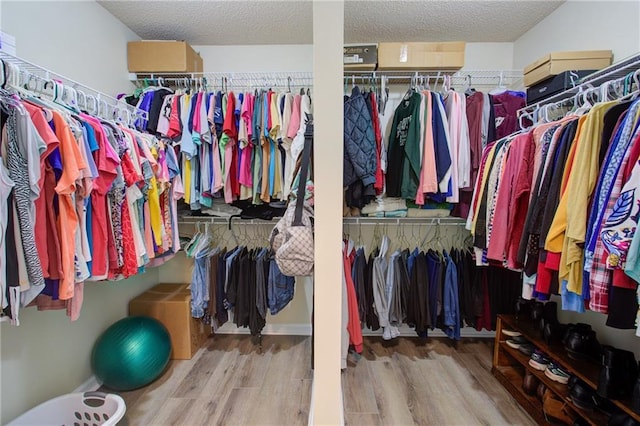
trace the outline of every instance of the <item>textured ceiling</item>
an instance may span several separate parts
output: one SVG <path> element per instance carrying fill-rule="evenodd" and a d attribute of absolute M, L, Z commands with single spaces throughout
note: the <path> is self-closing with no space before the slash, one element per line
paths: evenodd
<path fill-rule="evenodd" d="M 172 39 L 185 40 L 194 45 L 306 44 L 312 44 L 312 2 L 296 0 L 290 1 L 249 1 L 245 0 L 227 1 L 216 0 L 198 1 L 161 1 L 149 0 L 105 1 L 99 0 L 100 4 L 108 10 L 143 39 Z M 565 0 L 512 0 L 506 1 L 476 0 L 370 1 L 346 0 L 345 5 L 345 43 L 392 41 L 436 41 L 459 40 L 471 42 L 512 42 L 557 8 Z M 333 23 L 326 23 L 327 31 L 331 31 Z"/>

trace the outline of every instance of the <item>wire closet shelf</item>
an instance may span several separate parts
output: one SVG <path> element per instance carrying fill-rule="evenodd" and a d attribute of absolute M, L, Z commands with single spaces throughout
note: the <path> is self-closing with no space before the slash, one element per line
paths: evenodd
<path fill-rule="evenodd" d="M 606 83 L 618 80 L 623 80 L 631 73 L 638 73 L 640 69 L 640 52 L 610 66 L 579 79 L 573 87 L 532 104 L 518 110 L 518 117 L 525 117 L 532 118 L 534 123 L 538 121 L 538 113 L 542 106 L 553 104 L 559 104 L 589 89 L 599 88 Z"/>
<path fill-rule="evenodd" d="M 447 77 L 451 87 L 470 87 L 479 86 L 484 87 L 489 86 L 493 87 L 502 86 L 514 89 L 519 89 L 523 87 L 523 74 L 522 70 L 472 69 L 464 70 L 388 70 L 366 71 L 345 70 L 344 75 L 346 82 L 354 83 L 373 81 L 384 78 L 390 84 L 403 84 L 413 82 L 417 82 L 428 85 L 432 83 L 435 85 L 442 84 Z"/>
<path fill-rule="evenodd" d="M 105 119 L 125 120 L 129 123 L 133 123 L 138 118 L 147 119 L 147 112 L 69 78 L 48 69 L 7 53 L 0 51 L 0 58 L 3 68 L 11 65 L 17 69 L 19 74 L 15 82 L 21 87 L 34 93 L 47 94 L 46 88 L 49 84 L 57 86 L 61 92 L 59 96 L 63 99 L 69 99 L 76 103 L 77 107 Z M 54 96 L 54 92 L 48 94 Z M 35 82 L 36 86 L 32 87 Z"/>
<path fill-rule="evenodd" d="M 392 226 L 411 225 L 429 225 L 464 226 L 467 222 L 463 219 L 455 217 L 445 216 L 446 217 L 403 218 L 381 217 L 347 217 L 343 218 L 343 225 L 376 225 L 380 224 Z M 194 216 L 186 215 L 179 218 L 179 223 L 185 225 L 189 224 L 206 223 L 217 225 L 228 225 L 230 222 L 239 224 L 252 225 L 269 225 L 273 226 L 280 218 L 274 218 L 273 220 L 251 219 L 246 219 L 212 216 Z"/>
<path fill-rule="evenodd" d="M 297 71 L 295 72 L 256 72 L 252 73 L 242 72 L 207 72 L 185 73 L 138 73 L 133 80 L 140 85 L 150 82 L 154 82 L 161 85 L 190 87 L 194 83 L 216 89 L 221 88 L 233 90 L 240 90 L 260 88 L 267 89 L 271 88 L 290 89 L 307 89 L 313 87 L 313 72 Z"/>

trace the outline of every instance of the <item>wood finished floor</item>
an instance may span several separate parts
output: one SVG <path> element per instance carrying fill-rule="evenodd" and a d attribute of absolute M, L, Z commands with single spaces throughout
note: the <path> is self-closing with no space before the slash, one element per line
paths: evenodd
<path fill-rule="evenodd" d="M 355 363 L 349 362 L 349 366 L 342 376 L 342 383 L 345 411 L 345 423 L 350 426 L 361 425 L 536 425 L 533 420 L 491 374 L 493 339 L 474 339 L 466 338 L 457 343 L 444 338 L 433 339 L 401 338 L 386 342 L 380 337 L 365 337 L 362 357 Z"/>
<path fill-rule="evenodd" d="M 120 425 L 307 425 L 311 396 L 312 372 L 310 368 L 311 338 L 295 336 L 264 336 L 261 353 L 249 335 L 217 335 L 190 360 L 172 361 L 166 372 L 156 381 L 147 387 L 133 391 L 120 393 L 127 403 L 127 413 Z M 465 339 L 456 345 L 445 339 L 430 339 L 425 342 L 414 338 L 400 338 L 388 343 L 377 337 L 366 337 L 362 357 L 356 362 L 350 358 L 349 367 L 342 375 L 346 425 L 489 425 L 508 424 L 535 425 L 533 421 L 491 375 L 492 339 Z"/>

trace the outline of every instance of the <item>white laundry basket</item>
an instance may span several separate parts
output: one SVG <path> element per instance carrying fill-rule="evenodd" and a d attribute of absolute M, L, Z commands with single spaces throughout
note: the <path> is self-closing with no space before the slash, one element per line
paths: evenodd
<path fill-rule="evenodd" d="M 54 398 L 39 405 L 30 410 L 6 425 L 11 426 L 27 425 L 32 426 L 50 425 L 79 426 L 114 426 L 125 415 L 126 407 L 124 400 L 118 395 L 99 392 L 86 392 L 84 393 L 71 393 Z"/>

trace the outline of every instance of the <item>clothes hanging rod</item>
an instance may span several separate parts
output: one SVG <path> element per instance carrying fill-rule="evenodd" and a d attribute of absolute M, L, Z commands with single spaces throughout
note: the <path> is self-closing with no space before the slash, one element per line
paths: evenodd
<path fill-rule="evenodd" d="M 579 80 L 577 84 L 573 87 L 535 103 L 527 106 L 518 110 L 518 117 L 523 116 L 530 116 L 543 105 L 554 103 L 573 97 L 581 91 L 591 87 L 597 87 L 608 81 L 623 78 L 630 73 L 640 69 L 640 52 L 601 70 L 595 72 L 586 76 Z"/>
<path fill-rule="evenodd" d="M 454 217 L 438 217 L 416 218 L 407 217 L 403 218 L 398 218 L 384 217 L 380 218 L 376 217 L 345 217 L 343 220 L 343 225 L 413 225 L 417 224 L 428 225 L 444 225 L 463 226 L 466 224 L 466 220 Z"/>
<path fill-rule="evenodd" d="M 446 225 L 463 226 L 467 223 L 464 219 L 453 217 L 401 218 L 379 217 L 345 217 L 343 220 L 343 225 L 408 225 L 412 224 L 435 225 Z M 208 223 L 218 225 L 229 225 L 230 217 L 200 216 L 184 216 L 179 219 L 178 223 L 187 225 L 201 223 Z M 273 226 L 280 219 L 275 217 L 273 220 L 251 219 L 242 219 L 234 217 L 231 222 L 236 224 L 257 225 L 268 225 Z"/>
<path fill-rule="evenodd" d="M 234 224 L 251 225 L 267 225 L 274 226 L 279 218 L 273 220 L 251 219 L 242 219 L 238 217 L 228 218 L 230 217 L 198 216 L 186 216 L 179 218 L 178 225 L 189 225 L 201 223 L 206 223 L 216 225 L 221 225 L 228 226 L 230 222 Z"/>
<path fill-rule="evenodd" d="M 84 102 L 88 102 L 88 98 L 93 98 L 96 104 L 102 106 L 106 105 L 110 115 L 120 111 L 127 111 L 130 117 L 132 122 L 137 118 L 148 119 L 147 112 L 85 85 L 48 69 L 13 55 L 0 51 L 0 60 L 5 64 L 10 64 L 16 67 L 21 74 L 18 79 L 20 83 L 26 85 L 32 77 L 45 82 L 56 81 L 63 85 L 63 90 L 70 89 L 77 94 L 82 94 L 78 98 L 84 97 Z M 80 107 L 87 107 L 86 103 Z M 102 117 L 105 118 L 115 118 L 113 117 Z"/>

